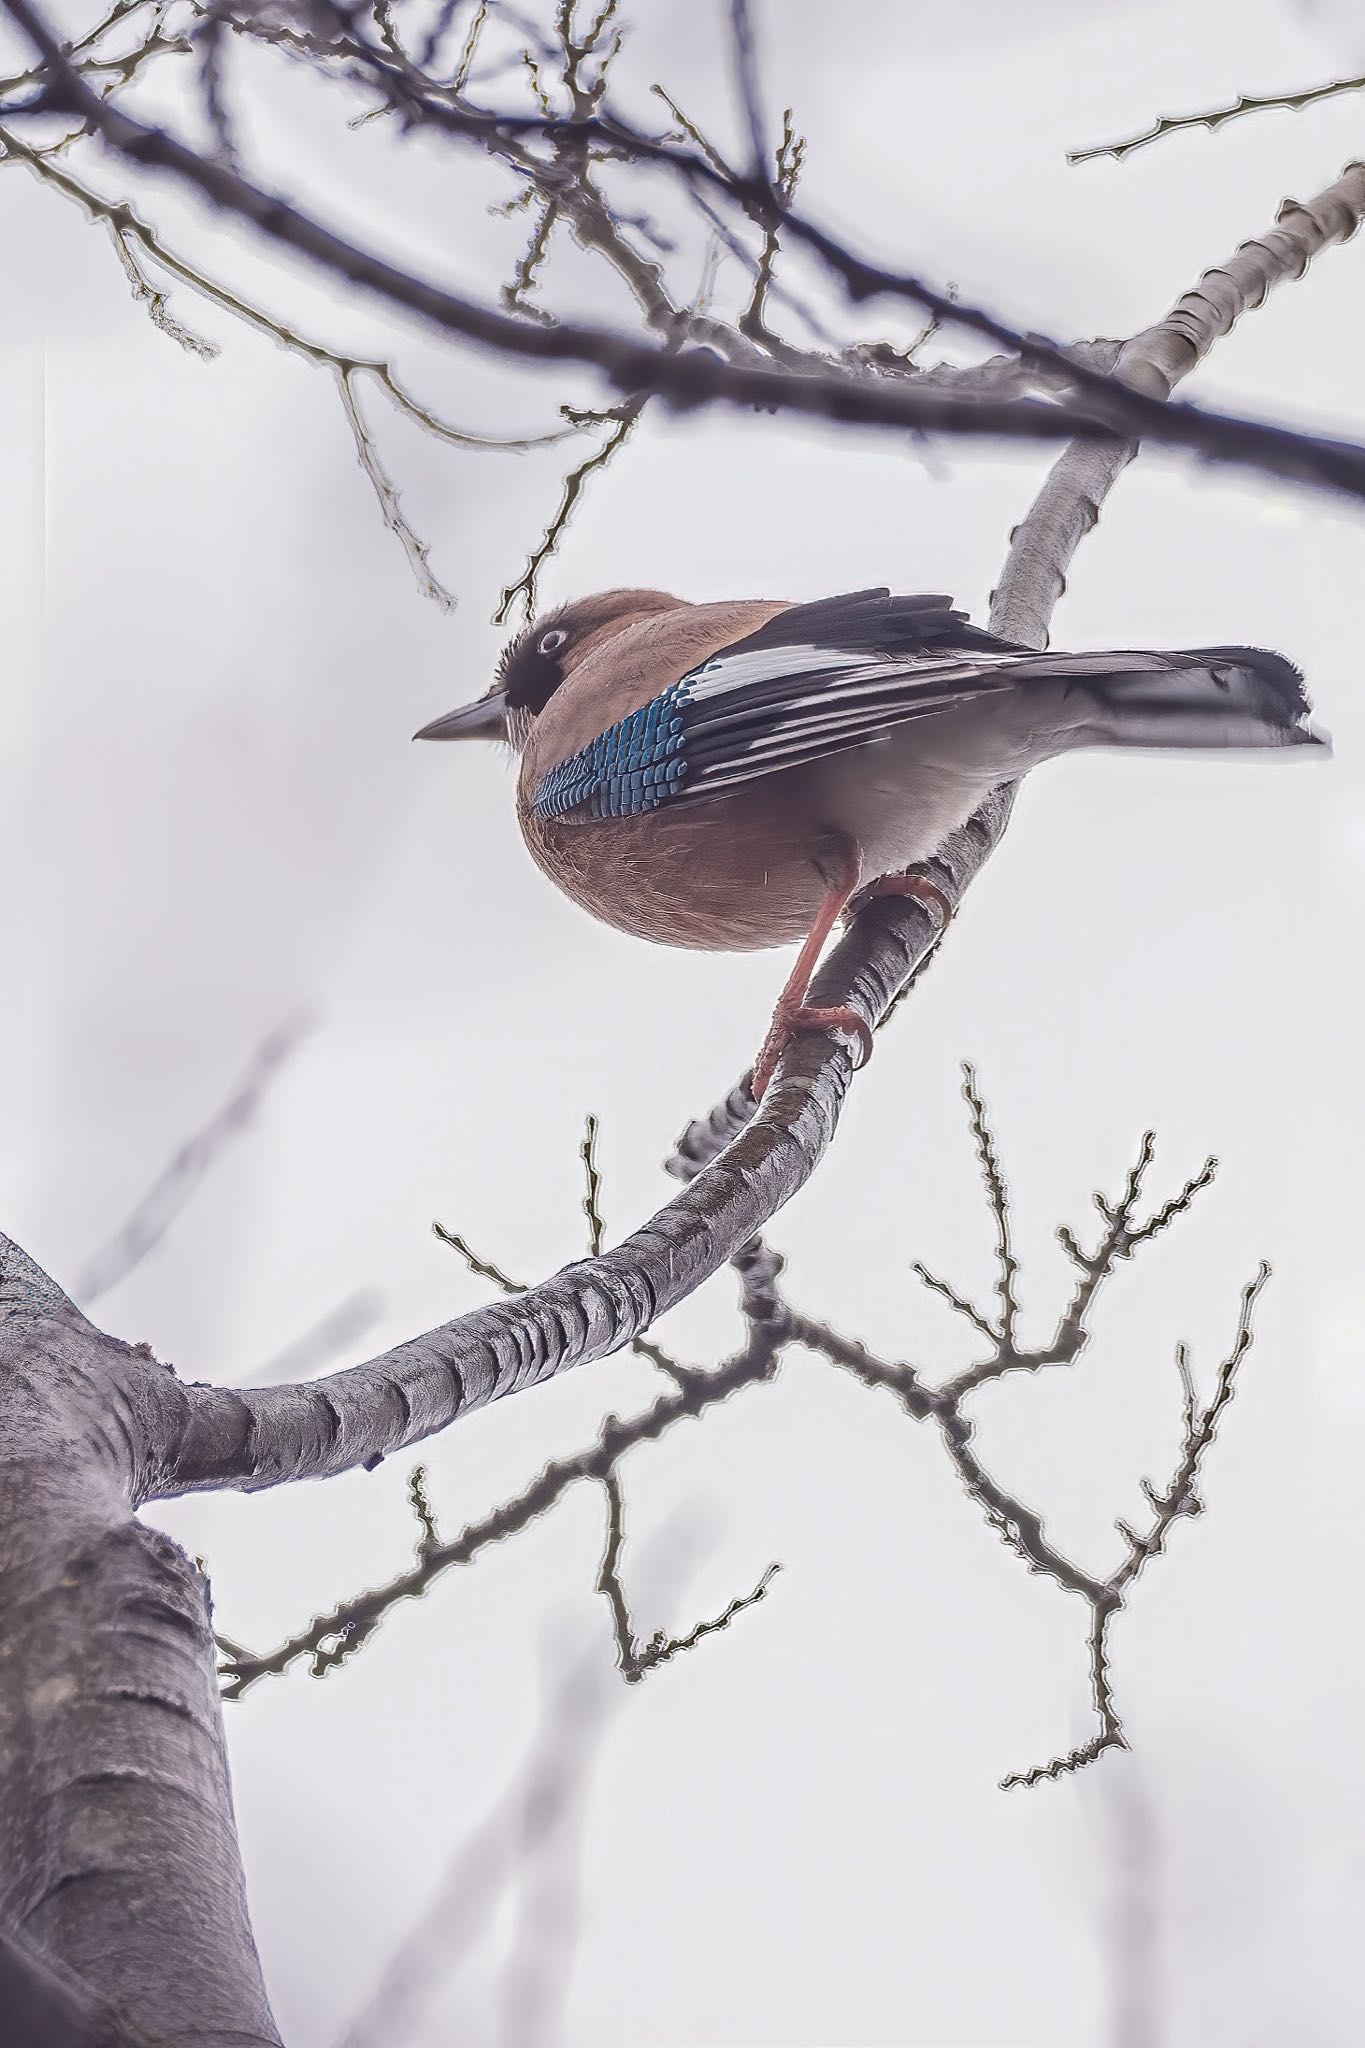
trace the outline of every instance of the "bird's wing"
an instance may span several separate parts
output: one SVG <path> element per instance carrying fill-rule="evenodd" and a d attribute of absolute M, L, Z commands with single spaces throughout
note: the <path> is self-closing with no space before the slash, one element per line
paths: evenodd
<path fill-rule="evenodd" d="M 623 816 L 716 796 L 761 776 L 800 766 L 865 743 L 897 725 L 1014 685 L 1029 653 L 976 628 L 943 596 L 894 596 L 885 590 L 867 590 L 786 609 L 752 634 L 729 645 L 540 777 L 530 797 L 533 814 L 562 821 Z"/>

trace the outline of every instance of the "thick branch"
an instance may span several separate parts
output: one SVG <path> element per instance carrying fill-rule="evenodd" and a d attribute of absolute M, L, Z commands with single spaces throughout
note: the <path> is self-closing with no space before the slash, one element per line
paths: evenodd
<path fill-rule="evenodd" d="M 832 1138 L 850 1076 L 848 1050 L 808 1037 L 798 1040 L 756 1115 L 733 1144 L 646 1224 L 601 1256 L 567 1268 L 514 1301 L 498 1302 L 397 1347 L 364 1365 L 305 1385 L 244 1389 L 186 1386 L 181 1433 L 148 1491 L 158 1497 L 203 1488 L 257 1488 L 367 1465 L 444 1427 L 465 1412 L 622 1347 L 732 1257 L 807 1180 Z M 816 983 L 818 1001 L 851 1001 L 871 1022 L 878 1018 L 937 936 L 931 915 L 915 904 L 876 903 L 867 912 Z M 956 901 L 993 845 L 994 814 L 987 809 L 939 857 L 940 880 Z"/>

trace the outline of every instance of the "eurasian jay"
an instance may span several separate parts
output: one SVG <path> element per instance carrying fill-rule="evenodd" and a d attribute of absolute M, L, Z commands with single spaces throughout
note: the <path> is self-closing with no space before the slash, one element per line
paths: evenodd
<path fill-rule="evenodd" d="M 622 589 L 582 599 L 546 614 L 507 647 L 488 693 L 421 728 L 416 739 L 500 738 L 521 754 L 517 815 L 532 858 L 570 897 L 604 922 L 656 942 L 719 952 L 803 943 L 753 1070 L 751 1090 L 759 1098 L 796 1030 L 849 1031 L 869 1050 L 869 1029 L 854 1010 L 810 1007 L 806 989 L 838 917 L 880 893 L 917 894 L 949 916 L 947 897 L 915 868 L 931 856 L 996 787 L 1073 748 L 1239 749 L 1320 746 L 1299 671 L 1282 655 L 1234 645 L 1175 652 L 1038 653 L 978 629 L 944 596 L 900 596 L 875 588 L 802 604 L 747 600 L 695 604 L 652 589 Z"/>

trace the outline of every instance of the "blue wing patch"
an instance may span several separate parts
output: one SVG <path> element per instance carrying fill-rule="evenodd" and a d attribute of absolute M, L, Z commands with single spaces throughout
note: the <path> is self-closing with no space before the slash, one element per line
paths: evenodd
<path fill-rule="evenodd" d="M 682 711 L 688 700 L 691 677 L 684 677 L 649 703 L 608 729 L 584 748 L 543 775 L 531 796 L 531 812 L 540 817 L 560 817 L 572 811 L 590 818 L 618 818 L 648 812 L 679 793 L 687 776 Z"/>
<path fill-rule="evenodd" d="M 538 779 L 529 806 L 535 817 L 570 821 L 635 817 L 674 801 L 694 803 L 876 741 L 898 725 L 951 710 L 975 697 L 1055 675 L 1057 662 L 976 629 L 942 597 L 898 597 L 872 590 L 791 608 L 748 637 L 722 649 Z"/>

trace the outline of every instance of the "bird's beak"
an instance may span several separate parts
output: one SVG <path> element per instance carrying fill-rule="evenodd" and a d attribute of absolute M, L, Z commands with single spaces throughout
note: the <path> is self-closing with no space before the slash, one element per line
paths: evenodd
<path fill-rule="evenodd" d="M 504 695 L 500 691 L 459 707 L 426 725 L 412 736 L 417 740 L 452 740 L 473 738 L 502 739 L 506 736 Z"/>

